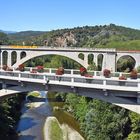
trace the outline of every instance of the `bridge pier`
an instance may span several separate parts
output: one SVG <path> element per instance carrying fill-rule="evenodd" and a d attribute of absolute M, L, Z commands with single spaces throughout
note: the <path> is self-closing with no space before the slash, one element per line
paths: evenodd
<path fill-rule="evenodd" d="M 8 52 L 8 56 L 7 60 L 7 64 L 10 68 L 12 65 L 12 60 L 11 53 L 13 52 L 9 51 Z"/>

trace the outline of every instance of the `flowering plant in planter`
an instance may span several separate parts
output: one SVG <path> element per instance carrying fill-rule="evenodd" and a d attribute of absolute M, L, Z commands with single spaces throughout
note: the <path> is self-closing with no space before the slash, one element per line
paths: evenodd
<path fill-rule="evenodd" d="M 37 70 L 35 69 L 33 69 L 29 72 L 32 73 L 37 73 Z"/>
<path fill-rule="evenodd" d="M 138 70 L 134 69 L 130 72 L 130 78 L 133 79 L 137 79 L 137 71 Z"/>
<path fill-rule="evenodd" d="M 123 75 L 119 77 L 119 80 L 127 80 L 127 77 Z"/>
<path fill-rule="evenodd" d="M 7 67 L 6 71 L 13 71 L 13 69 L 8 67 Z"/>
<path fill-rule="evenodd" d="M 87 73 L 83 76 L 87 77 L 86 81 L 87 83 L 91 83 L 93 79 L 92 80 L 93 76 L 93 75 Z"/>
<path fill-rule="evenodd" d="M 37 72 L 41 72 L 40 73 L 44 72 L 44 67 L 42 66 L 37 66 Z"/>
<path fill-rule="evenodd" d="M 106 69 L 104 69 L 103 74 L 106 78 L 109 78 L 111 73 L 110 70 Z"/>
<path fill-rule="evenodd" d="M 81 66 L 80 71 L 81 76 L 85 76 L 86 73 L 87 75 L 87 69 L 83 67 L 82 68 Z"/>
<path fill-rule="evenodd" d="M 64 73 L 64 68 L 63 67 L 59 67 L 56 71 L 56 75 L 63 75 Z"/>
<path fill-rule="evenodd" d="M 24 64 L 22 64 L 18 66 L 18 70 L 20 71 L 24 71 Z"/>
<path fill-rule="evenodd" d="M 3 65 L 2 69 L 6 71 L 8 67 L 7 65 Z"/>

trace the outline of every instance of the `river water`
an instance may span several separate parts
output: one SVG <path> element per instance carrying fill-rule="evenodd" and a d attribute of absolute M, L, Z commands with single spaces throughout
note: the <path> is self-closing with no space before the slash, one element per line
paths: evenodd
<path fill-rule="evenodd" d="M 45 92 L 41 92 L 41 94 L 42 98 L 36 102 L 34 103 L 30 103 L 31 107 L 32 106 L 30 109 L 27 107 L 28 103 L 27 100 L 24 104 L 22 110 L 22 115 L 19 122 L 17 129 L 17 131 L 19 135 L 19 140 L 43 140 L 43 128 L 45 121 L 48 116 L 55 116 L 58 120 L 60 124 L 62 124 L 66 125 L 72 129 L 72 130 L 77 132 L 81 134 L 79 127 L 79 125 L 75 120 L 70 114 L 66 112 L 61 109 L 53 109 L 54 106 L 59 106 L 59 107 L 63 106 L 64 103 L 62 102 L 58 102 L 53 98 L 52 97 L 54 97 L 52 93 L 48 93 L 49 97 L 51 96 L 51 100 L 46 99 L 45 100 L 46 96 Z"/>

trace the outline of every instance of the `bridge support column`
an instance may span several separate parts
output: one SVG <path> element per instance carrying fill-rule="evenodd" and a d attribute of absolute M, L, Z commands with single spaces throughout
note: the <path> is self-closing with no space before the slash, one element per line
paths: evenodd
<path fill-rule="evenodd" d="M 21 58 L 20 57 L 20 52 L 17 52 L 17 57 L 16 62 L 19 62 Z"/>
<path fill-rule="evenodd" d="M 11 55 L 11 51 L 8 51 L 8 55 L 7 64 L 10 68 L 12 65 L 12 61 L 11 58 L 12 60 Z"/>
<path fill-rule="evenodd" d="M 98 54 L 94 54 L 94 62 L 97 68 L 98 64 Z"/>
<path fill-rule="evenodd" d="M 107 69 L 112 70 L 110 71 L 115 72 L 116 68 L 116 54 L 114 53 L 106 53 L 105 55 L 104 53 L 103 61 L 102 70 Z"/>
<path fill-rule="evenodd" d="M 88 66 L 88 54 L 86 53 L 84 53 L 84 65 L 86 69 Z"/>

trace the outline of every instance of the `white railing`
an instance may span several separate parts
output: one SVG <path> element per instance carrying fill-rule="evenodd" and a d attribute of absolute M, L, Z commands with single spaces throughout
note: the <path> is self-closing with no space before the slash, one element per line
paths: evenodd
<path fill-rule="evenodd" d="M 76 85 L 80 87 L 91 88 L 107 89 L 129 91 L 135 91 L 139 92 L 140 90 L 140 79 L 133 80 L 128 78 L 127 80 L 120 80 L 116 77 L 108 78 L 102 77 L 104 76 L 99 76 L 87 77 L 81 76 L 77 74 L 72 74 L 56 75 L 54 72 L 50 73 L 50 71 L 47 73 L 32 73 L 28 72 L 12 71 L 0 71 L 0 79 L 12 80 L 21 81 L 37 83 L 43 83 L 47 84 L 47 83 L 51 84 L 55 84 L 66 85 L 76 86 Z"/>

